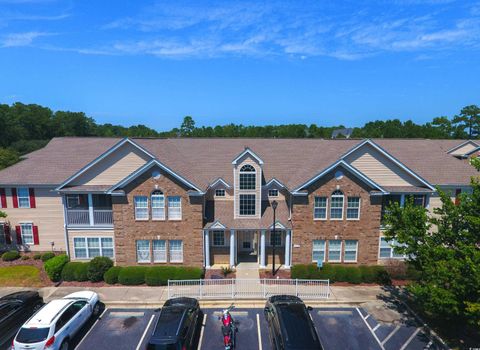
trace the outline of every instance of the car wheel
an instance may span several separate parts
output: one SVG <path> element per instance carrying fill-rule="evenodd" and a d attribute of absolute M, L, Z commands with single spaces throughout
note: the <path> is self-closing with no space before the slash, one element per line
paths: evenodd
<path fill-rule="evenodd" d="M 64 340 L 61 345 L 60 348 L 60 350 L 69 350 L 69 344 L 68 340 Z"/>

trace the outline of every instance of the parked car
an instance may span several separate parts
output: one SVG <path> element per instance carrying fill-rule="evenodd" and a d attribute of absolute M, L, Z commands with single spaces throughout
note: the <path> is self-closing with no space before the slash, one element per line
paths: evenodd
<path fill-rule="evenodd" d="M 192 298 L 181 297 L 167 300 L 161 310 L 157 321 L 151 335 L 147 346 L 147 350 L 180 350 L 197 349 L 194 345 L 194 340 L 199 319 L 200 313 L 200 309 L 198 301 Z"/>
<path fill-rule="evenodd" d="M 277 350 L 314 350 L 323 350 L 323 348 L 317 334 L 311 317 L 309 313 L 313 308 L 309 307 L 307 308 L 301 299 L 295 296 L 281 295 L 270 297 L 267 302 L 264 311 L 268 326 L 270 341 L 273 349 Z"/>
<path fill-rule="evenodd" d="M 10 294 L 1 298 L 0 299 L 0 345 L 1 345 L 9 341 L 11 337 L 15 334 L 23 323 L 42 306 L 43 300 L 36 291 L 23 291 Z"/>
<path fill-rule="evenodd" d="M 99 313 L 99 299 L 96 293 L 89 291 L 83 291 L 70 294 L 61 299 L 53 300 L 46 304 L 23 325 L 16 335 L 12 343 L 12 350 L 42 350 L 46 349 L 51 350 L 65 350 L 69 349 L 69 344 L 72 338 L 78 331 L 89 319 L 93 315 Z"/>

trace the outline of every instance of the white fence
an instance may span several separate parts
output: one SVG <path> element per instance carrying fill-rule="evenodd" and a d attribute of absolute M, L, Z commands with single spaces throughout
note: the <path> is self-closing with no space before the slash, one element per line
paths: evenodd
<path fill-rule="evenodd" d="M 329 280 L 313 280 L 291 279 L 215 279 L 209 280 L 198 279 L 194 280 L 168 280 L 168 298 L 179 297 L 191 297 L 199 299 L 265 299 L 275 295 L 294 295 L 304 299 L 328 299 L 330 294 Z"/>

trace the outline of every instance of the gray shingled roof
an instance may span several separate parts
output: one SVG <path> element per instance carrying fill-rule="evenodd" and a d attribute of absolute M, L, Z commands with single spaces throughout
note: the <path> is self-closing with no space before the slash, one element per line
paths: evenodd
<path fill-rule="evenodd" d="M 297 187 L 311 178 L 336 161 L 346 152 L 362 141 L 351 139 L 244 139 L 240 138 L 230 139 L 225 138 L 203 139 L 158 139 L 138 138 L 133 140 L 154 155 L 163 163 L 199 187 L 204 188 L 221 176 L 228 183 L 233 184 L 232 160 L 247 147 L 256 153 L 264 162 L 263 173 L 266 182 L 274 177 L 290 189 Z M 45 148 L 26 155 L 24 160 L 0 172 L 0 185 L 58 185 L 120 141 L 120 138 L 84 138 L 66 137 L 52 139 Z M 373 141 L 412 170 L 433 184 L 469 184 L 470 176 L 479 174 L 464 160 L 460 160 L 446 153 L 450 149 L 465 140 L 387 139 L 374 139 Z"/>

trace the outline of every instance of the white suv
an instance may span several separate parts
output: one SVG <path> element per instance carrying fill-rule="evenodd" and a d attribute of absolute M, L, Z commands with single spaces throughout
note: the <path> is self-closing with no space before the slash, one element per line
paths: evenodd
<path fill-rule="evenodd" d="M 46 304 L 23 325 L 16 335 L 12 343 L 12 350 L 42 350 L 46 349 L 51 350 L 65 350 L 69 349 L 69 343 L 75 334 L 88 320 L 94 314 L 99 312 L 98 294 L 90 291 L 83 291 L 68 295 L 61 299 L 53 300 Z"/>

